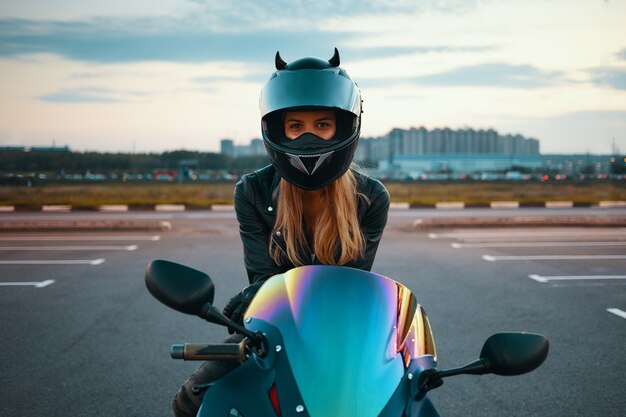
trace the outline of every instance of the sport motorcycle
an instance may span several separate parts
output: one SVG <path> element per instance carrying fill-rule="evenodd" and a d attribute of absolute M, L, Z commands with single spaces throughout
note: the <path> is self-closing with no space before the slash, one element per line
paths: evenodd
<path fill-rule="evenodd" d="M 390 278 L 371 272 L 340 266 L 302 266 L 270 278 L 262 285 L 244 314 L 243 325 L 234 322 L 222 314 L 214 305 L 214 283 L 208 275 L 189 267 L 165 260 L 155 260 L 148 265 L 145 277 L 147 288 L 156 299 L 179 312 L 198 316 L 212 323 L 225 326 L 242 336 L 241 343 L 203 344 L 184 343 L 171 346 L 171 358 L 188 360 L 240 362 L 240 366 L 216 381 L 193 387 L 194 394 L 204 392 L 204 399 L 197 415 L 203 417 L 433 417 L 440 416 L 428 395 L 429 391 L 442 385 L 445 378 L 463 374 L 519 375 L 532 371 L 545 361 L 549 348 L 548 339 L 538 334 L 515 332 L 497 333 L 487 339 L 477 360 L 455 369 L 437 370 L 437 354 L 432 330 L 426 312 L 409 288 Z"/>

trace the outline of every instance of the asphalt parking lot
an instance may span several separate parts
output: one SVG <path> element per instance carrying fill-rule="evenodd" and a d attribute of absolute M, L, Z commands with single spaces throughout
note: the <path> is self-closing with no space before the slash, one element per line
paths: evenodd
<path fill-rule="evenodd" d="M 582 292 L 587 287 L 606 288 L 610 294 L 612 288 L 626 285 L 626 228 L 543 228 L 541 229 L 491 230 L 467 230 L 428 234 L 429 238 L 450 241 L 450 248 L 462 251 L 469 251 L 479 256 L 486 262 L 502 264 L 502 268 L 509 268 L 513 263 L 515 268 L 527 268 L 527 273 L 522 274 L 537 283 L 552 288 L 580 288 Z M 611 296 L 606 294 L 607 312 L 621 318 L 626 318 L 625 299 L 610 302 Z"/>
<path fill-rule="evenodd" d="M 172 343 L 222 340 L 226 330 L 167 309 L 149 295 L 142 280 L 146 264 L 156 258 L 175 260 L 211 274 L 216 284 L 216 306 L 222 307 L 228 298 L 246 284 L 236 223 L 231 213 L 203 213 L 135 215 L 172 222 L 170 231 L 29 231 L 0 233 L 0 319 L 6 347 L 0 354 L 4 372 L 0 373 L 2 416 L 131 415 L 170 416 L 170 401 L 177 387 L 196 367 L 198 363 L 172 361 L 168 351 Z M 520 377 L 462 376 L 447 379 L 443 387 L 431 393 L 441 415 L 524 416 L 621 416 L 626 406 L 623 394 L 623 376 L 626 372 L 623 347 L 626 336 L 626 227 L 478 228 L 419 230 L 412 228 L 415 219 L 437 213 L 414 211 L 392 212 L 373 270 L 402 282 L 412 290 L 429 315 L 438 349 L 440 369 L 455 367 L 474 360 L 487 336 L 498 331 L 527 331 L 545 334 L 551 342 L 550 354 L 544 365 L 534 372 Z"/>

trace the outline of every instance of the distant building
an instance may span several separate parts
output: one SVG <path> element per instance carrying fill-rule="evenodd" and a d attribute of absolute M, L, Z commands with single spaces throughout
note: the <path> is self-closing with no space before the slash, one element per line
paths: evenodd
<path fill-rule="evenodd" d="M 23 146 L 1 146 L 0 149 L 0 151 L 23 152 L 27 151 L 27 147 Z"/>
<path fill-rule="evenodd" d="M 55 146 L 48 147 L 26 146 L 0 146 L 0 151 L 29 152 L 70 152 L 69 146 L 63 146 L 59 147 Z"/>
<path fill-rule="evenodd" d="M 33 152 L 70 152 L 70 150 L 69 146 L 65 146 L 59 147 L 53 146 L 51 147 L 30 147 L 29 150 Z"/>
<path fill-rule="evenodd" d="M 534 170 L 542 167 L 542 157 L 538 155 L 515 156 L 480 154 L 466 154 L 452 153 L 450 154 L 438 154 L 418 155 L 396 156 L 393 161 L 393 166 L 383 165 L 382 170 L 404 176 L 417 176 L 427 173 L 466 173 L 489 172 L 513 170 L 522 167 L 526 169 Z"/>
<path fill-rule="evenodd" d="M 232 139 L 223 139 L 221 142 L 221 149 L 220 153 L 226 155 L 233 157 L 252 156 L 265 155 L 265 150 L 262 139 L 252 139 L 249 145 L 235 145 Z"/>
<path fill-rule="evenodd" d="M 465 154 L 511 155 L 518 156 L 539 155 L 539 141 L 535 139 L 529 139 L 519 135 L 499 135 L 494 129 L 482 130 L 467 129 L 453 130 L 448 128 L 428 130 L 422 127 L 407 130 L 399 129 L 393 129 L 387 135 L 377 138 L 362 138 L 358 155 L 359 159 L 375 162 L 385 160 L 391 163 L 396 156 L 401 156 L 441 154 Z"/>
<path fill-rule="evenodd" d="M 265 148 L 262 140 L 260 139 L 253 139 L 251 142 L 250 147 L 253 155 L 261 155 L 265 154 Z"/>
<path fill-rule="evenodd" d="M 233 140 L 229 139 L 222 139 L 220 145 L 220 153 L 229 156 L 234 157 L 235 155 L 235 146 Z"/>
<path fill-rule="evenodd" d="M 609 155 L 591 155 L 561 154 L 541 155 L 539 140 L 511 134 L 501 135 L 493 129 L 481 129 L 477 130 L 470 128 L 455 130 L 447 128 L 429 130 L 423 127 L 407 129 L 392 129 L 387 135 L 380 137 L 361 138 L 357 147 L 354 159 L 357 163 L 366 162 L 377 167 L 368 169 L 373 175 L 400 178 L 413 177 L 428 173 L 470 174 L 474 173 L 515 171 L 556 172 L 569 175 L 580 174 L 605 174 L 610 172 L 613 156 Z M 223 139 L 221 145 L 221 153 L 234 157 L 266 154 L 262 139 L 253 139 L 248 146 L 239 146 L 229 139 Z"/>
<path fill-rule="evenodd" d="M 542 162 L 539 150 L 539 140 L 529 139 L 519 135 L 499 135 L 494 129 L 482 130 L 467 129 L 453 130 L 448 128 L 428 130 L 424 127 L 407 129 L 393 129 L 387 135 L 377 138 L 362 138 L 355 156 L 356 161 L 365 161 L 377 164 L 381 173 L 403 175 L 408 173 L 441 172 L 467 172 L 503 170 L 518 166 L 533 169 L 541 167 Z"/>
<path fill-rule="evenodd" d="M 606 174 L 610 173 L 612 163 L 615 163 L 615 155 L 567 154 L 547 154 L 542 156 L 542 167 L 548 171 L 553 171 L 569 175 L 578 174 Z"/>

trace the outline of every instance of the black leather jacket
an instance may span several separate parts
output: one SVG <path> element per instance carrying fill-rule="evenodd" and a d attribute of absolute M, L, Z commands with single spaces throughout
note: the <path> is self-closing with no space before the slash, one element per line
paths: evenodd
<path fill-rule="evenodd" d="M 261 282 L 276 274 L 283 273 L 294 267 L 289 261 L 279 266 L 271 257 L 269 253 L 269 239 L 276 220 L 276 199 L 280 177 L 273 166 L 270 165 L 243 176 L 236 185 L 234 195 L 235 208 L 244 249 L 244 261 L 250 283 Z M 371 269 L 378 246 L 386 224 L 389 206 L 389 194 L 381 182 L 357 171 L 354 171 L 359 189 L 370 201 L 367 203 L 359 199 L 358 216 L 366 241 L 366 247 L 364 257 L 346 265 L 347 266 L 367 270 Z M 280 247 L 285 248 L 285 241 L 277 232 L 272 238 Z M 320 263 L 312 259 L 311 264 Z M 312 258 L 308 255 L 302 257 L 306 259 Z"/>

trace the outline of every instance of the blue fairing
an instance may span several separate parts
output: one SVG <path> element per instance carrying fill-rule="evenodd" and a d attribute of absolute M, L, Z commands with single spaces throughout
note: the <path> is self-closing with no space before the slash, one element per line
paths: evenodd
<path fill-rule="evenodd" d="M 279 330 L 288 363 L 307 412 L 312 417 L 345 416 L 377 417 L 397 391 L 412 360 L 421 356 L 430 356 L 434 362 L 435 354 L 428 320 L 408 289 L 395 281 L 377 274 L 344 267 L 320 266 L 308 266 L 294 269 L 284 274 L 273 277 L 264 284 L 244 316 L 250 319 L 246 326 L 252 330 L 259 330 L 266 324 Z"/>

